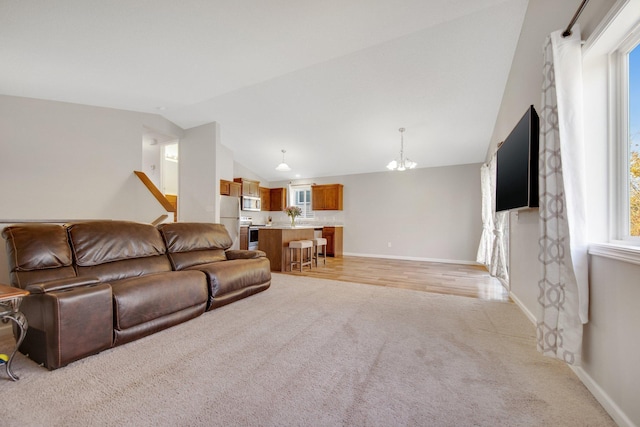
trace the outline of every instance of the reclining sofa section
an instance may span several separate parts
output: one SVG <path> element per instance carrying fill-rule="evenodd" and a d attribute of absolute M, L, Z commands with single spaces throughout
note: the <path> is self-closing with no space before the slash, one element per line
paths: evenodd
<path fill-rule="evenodd" d="M 109 348 L 146 336 L 196 317 L 211 309 L 267 289 L 271 282 L 269 261 L 261 251 L 230 251 L 231 240 L 223 224 L 181 223 L 165 224 L 158 228 L 151 225 L 124 221 L 88 221 L 63 225 L 47 224 L 26 224 L 6 227 L 2 233 L 6 241 L 11 284 L 30 291 L 20 307 L 30 324 L 20 351 L 49 369 L 54 369 Z"/>

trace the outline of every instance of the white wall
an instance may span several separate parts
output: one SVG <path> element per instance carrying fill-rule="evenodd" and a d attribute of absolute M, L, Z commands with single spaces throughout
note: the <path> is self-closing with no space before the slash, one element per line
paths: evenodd
<path fill-rule="evenodd" d="M 2 202 L 0 206 L 0 222 L 19 219 L 82 219 L 103 218 L 151 221 L 165 213 L 132 172 L 140 169 L 142 164 L 141 143 L 145 125 L 179 136 L 182 130 L 160 116 L 120 110 L 0 95 L 0 182 L 2 186 Z"/>
<path fill-rule="evenodd" d="M 340 183 L 344 185 L 344 211 L 316 212 L 319 222 L 344 224 L 344 253 L 348 255 L 371 256 L 391 258 L 471 263 L 475 262 L 482 227 L 481 220 L 480 164 L 417 169 L 401 172 L 383 172 L 293 181 L 296 183 Z M 272 188 L 286 186 L 289 181 L 271 183 Z M 283 213 L 279 216 L 273 215 L 275 221 L 285 217 Z"/>
<path fill-rule="evenodd" d="M 239 177 L 251 180 L 259 181 L 261 187 L 270 187 L 269 182 L 265 180 L 243 165 L 237 162 L 233 162 L 233 174 L 234 178 Z"/>
<path fill-rule="evenodd" d="M 375 255 L 387 257 L 471 262 L 475 260 L 482 228 L 481 219 L 480 164 L 417 169 L 399 173 L 389 172 L 345 176 L 345 205 L 349 210 L 345 220 L 344 241 L 346 253 Z"/>
<path fill-rule="evenodd" d="M 211 123 L 186 130 L 179 144 L 179 163 L 180 171 L 178 207 L 178 221 L 205 222 L 215 222 L 217 202 L 219 193 L 219 181 L 217 177 L 216 147 L 219 136 L 218 123 Z"/>
<path fill-rule="evenodd" d="M 584 326 L 582 367 L 576 369 L 576 373 L 620 425 L 640 425 L 640 408 L 637 404 L 637 398 L 640 394 L 640 368 L 637 363 L 637 356 L 640 350 L 636 337 L 640 328 L 640 317 L 638 313 L 640 265 L 607 258 L 593 254 L 590 258 L 590 322 Z M 539 112 L 542 78 L 542 45 L 547 35 L 553 31 L 564 28 L 575 11 L 578 2 L 561 2 L 554 0 L 530 0 L 524 24 L 491 143 L 490 156 L 497 143 L 506 137 L 528 105 L 534 104 Z M 590 242 L 603 242 L 609 238 L 608 221 L 608 209 L 612 187 L 609 181 L 609 159 L 606 97 L 607 65 L 585 56 L 585 137 L 588 171 L 588 218 Z M 510 280 L 512 296 L 534 321 L 538 313 L 537 299 L 538 255 L 538 210 L 510 213 Z M 583 39 L 587 39 L 614 3 L 614 0 L 591 0 L 580 18 Z"/>
<path fill-rule="evenodd" d="M 157 142 L 157 139 L 154 143 L 153 138 L 143 134 L 142 149 L 142 166 L 139 170 L 145 173 L 157 188 L 161 189 L 161 180 L 162 182 L 161 174 L 162 168 L 161 161 L 161 149 L 162 145 Z"/>

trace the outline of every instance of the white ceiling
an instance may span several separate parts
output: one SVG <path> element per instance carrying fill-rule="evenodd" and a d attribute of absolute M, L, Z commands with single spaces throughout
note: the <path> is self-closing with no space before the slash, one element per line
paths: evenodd
<path fill-rule="evenodd" d="M 420 168 L 484 161 L 527 6 L 527 0 L 335 0 L 320 1 L 207 0 L 67 0 L 60 2 L 1 0 L 0 5 L 0 93 L 162 114 L 184 129 L 215 121 L 220 124 L 222 143 L 233 151 L 235 160 L 268 181 L 383 171 L 387 163 L 399 154 L 400 127 L 405 127 L 405 152 Z M 286 162 L 294 169 L 289 173 L 277 172 L 274 168 L 281 160 L 281 149 L 287 149 Z"/>

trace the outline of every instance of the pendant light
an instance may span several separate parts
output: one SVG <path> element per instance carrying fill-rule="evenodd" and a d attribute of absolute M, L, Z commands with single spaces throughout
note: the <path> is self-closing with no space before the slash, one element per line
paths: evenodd
<path fill-rule="evenodd" d="M 275 169 L 278 171 L 287 172 L 285 171 L 290 171 L 291 169 L 285 162 L 285 156 L 286 150 L 282 149 L 281 151 L 283 156 L 282 161 Z"/>
<path fill-rule="evenodd" d="M 386 167 L 391 170 L 403 171 L 407 169 L 412 169 L 416 167 L 417 163 L 410 160 L 404 157 L 404 149 L 403 134 L 406 128 L 400 128 L 401 141 L 400 160 L 398 161 L 394 160 L 389 163 Z"/>

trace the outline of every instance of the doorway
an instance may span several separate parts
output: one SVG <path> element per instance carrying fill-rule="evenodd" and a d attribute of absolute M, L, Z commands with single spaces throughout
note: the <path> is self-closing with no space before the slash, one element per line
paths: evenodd
<path fill-rule="evenodd" d="M 169 135 L 145 128 L 142 139 L 142 170 L 156 187 L 174 207 L 177 212 L 178 198 L 179 159 L 178 154 L 179 140 L 173 136 Z"/>

